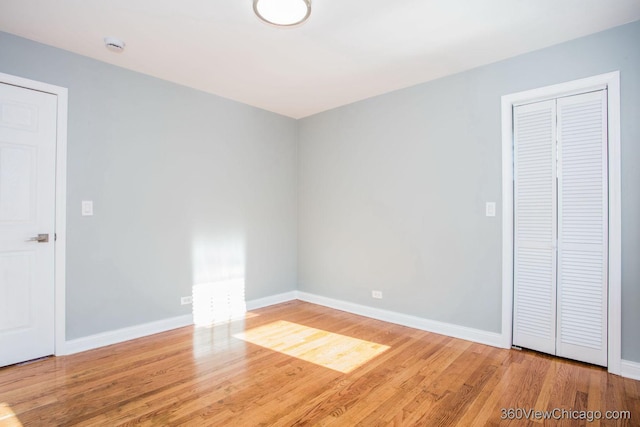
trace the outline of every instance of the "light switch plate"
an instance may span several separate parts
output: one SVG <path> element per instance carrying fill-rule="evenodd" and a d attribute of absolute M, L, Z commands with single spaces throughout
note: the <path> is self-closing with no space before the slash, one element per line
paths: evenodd
<path fill-rule="evenodd" d="M 82 201 L 82 208 L 81 213 L 82 211 L 82 216 L 92 216 L 93 214 L 93 202 L 91 201 Z"/>
<path fill-rule="evenodd" d="M 496 203 L 494 202 L 487 202 L 486 205 L 486 216 L 489 217 L 495 217 L 496 215 Z"/>

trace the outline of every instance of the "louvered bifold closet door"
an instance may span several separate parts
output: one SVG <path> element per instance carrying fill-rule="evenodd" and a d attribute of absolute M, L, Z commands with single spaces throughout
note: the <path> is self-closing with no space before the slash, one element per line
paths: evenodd
<path fill-rule="evenodd" d="M 558 128 L 558 207 L 558 296 L 557 355 L 600 365 L 607 366 L 607 299 L 608 237 L 607 124 L 606 90 L 562 98 L 557 100 Z"/>
<path fill-rule="evenodd" d="M 513 344 L 540 351 L 555 354 L 556 338 L 556 252 L 557 210 L 556 185 L 556 107 L 555 100 L 514 107 L 514 254 L 514 321 Z"/>

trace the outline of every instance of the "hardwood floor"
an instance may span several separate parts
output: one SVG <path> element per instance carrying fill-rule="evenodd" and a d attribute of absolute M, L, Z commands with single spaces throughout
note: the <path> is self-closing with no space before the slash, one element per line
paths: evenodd
<path fill-rule="evenodd" d="M 549 425 L 576 426 L 640 426 L 640 382 L 608 374 L 605 369 L 525 351 L 499 349 L 370 319 L 298 301 L 252 311 L 245 320 L 208 328 L 187 327 L 132 341 L 64 357 L 53 357 L 22 366 L 0 368 L 0 426 L 115 425 L 211 425 L 215 426 L 300 425 L 372 426 L 376 425 L 469 426 L 500 425 L 535 426 Z M 568 420 L 539 420 L 527 419 L 524 410 L 548 410 L 571 411 L 630 411 L 631 420 Z M 500 409 L 514 408 L 511 414 Z"/>

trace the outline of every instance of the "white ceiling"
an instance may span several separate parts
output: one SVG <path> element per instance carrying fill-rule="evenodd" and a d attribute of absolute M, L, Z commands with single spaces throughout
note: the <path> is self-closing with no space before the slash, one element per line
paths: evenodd
<path fill-rule="evenodd" d="M 313 0 L 311 19 L 301 27 L 290 29 L 274 28 L 259 21 L 253 13 L 251 0 L 0 0 L 0 30 L 87 56 L 295 118 L 299 118 L 376 95 L 430 80 L 640 19 L 640 0 Z M 116 36 L 128 44 L 122 54 L 110 53 L 103 45 L 104 36 Z"/>

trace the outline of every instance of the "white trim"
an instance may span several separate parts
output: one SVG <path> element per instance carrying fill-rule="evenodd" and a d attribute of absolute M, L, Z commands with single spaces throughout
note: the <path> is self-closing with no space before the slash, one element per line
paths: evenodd
<path fill-rule="evenodd" d="M 105 346 L 119 343 L 187 326 L 193 325 L 193 315 L 189 314 L 180 316 L 128 327 L 67 341 L 64 353 L 56 353 L 56 355 L 67 354 L 72 354 Z M 292 291 L 245 302 L 248 310 L 253 310 L 294 300 L 296 299 L 296 291 Z"/>
<path fill-rule="evenodd" d="M 609 181 L 609 268 L 608 341 L 608 370 L 612 373 L 622 375 L 621 365 L 622 359 L 622 283 L 621 270 L 622 248 L 621 225 L 622 208 L 621 203 L 621 151 L 620 99 L 620 82 L 619 71 L 608 75 L 608 119 L 609 139 L 608 143 Z"/>
<path fill-rule="evenodd" d="M 517 101 L 513 103 L 513 106 L 519 106 L 529 104 L 560 98 L 606 89 L 608 84 L 601 82 L 597 83 L 590 81 L 591 77 L 579 80 L 573 81 L 531 90 L 518 93 L 511 95 L 515 95 L 531 93 L 533 94 L 533 98 L 521 98 Z M 585 81 L 584 85 L 580 82 Z"/>
<path fill-rule="evenodd" d="M 503 95 L 502 100 L 502 330 L 502 346 L 506 348 L 511 347 L 513 336 L 513 143 L 513 103 Z"/>
<path fill-rule="evenodd" d="M 502 190 L 503 235 L 502 274 L 502 325 L 501 342 L 503 347 L 512 346 L 513 294 L 513 164 L 512 143 L 513 139 L 512 114 L 514 105 L 594 90 L 606 86 L 608 90 L 608 107 L 609 209 L 609 259 L 608 362 L 608 371 L 615 374 L 621 374 L 621 249 L 620 152 L 620 80 L 619 71 L 613 72 L 573 81 L 503 96 L 502 101 Z"/>
<path fill-rule="evenodd" d="M 507 348 L 512 345 L 513 311 L 513 279 L 514 275 L 513 238 L 514 217 L 513 210 L 514 196 L 513 143 L 513 102 L 503 95 L 502 100 L 502 226 L 502 249 L 502 315 L 501 342 L 503 347 Z"/>
<path fill-rule="evenodd" d="M 501 334 L 480 330 L 473 328 L 437 321 L 400 313 L 367 306 L 357 304 L 308 293 L 299 291 L 298 290 L 297 295 L 299 300 L 375 319 L 400 325 L 431 332 L 461 339 L 497 347 L 503 347 Z"/>
<path fill-rule="evenodd" d="M 624 377 L 630 378 L 636 380 L 640 380 L 640 363 L 626 360 L 621 360 L 621 364 L 620 375 Z"/>
<path fill-rule="evenodd" d="M 72 340 L 66 342 L 66 350 L 65 354 L 72 354 L 139 338 L 191 325 L 193 324 L 193 316 L 190 314 L 157 321 L 101 333 Z"/>
<path fill-rule="evenodd" d="M 57 237 L 54 248 L 55 266 L 54 280 L 55 294 L 54 298 L 55 312 L 55 355 L 65 354 L 66 318 L 66 183 L 67 167 L 66 163 L 67 147 L 68 92 L 67 88 L 52 85 L 7 74 L 0 73 L 0 82 L 29 89 L 52 94 L 57 97 L 57 125 L 56 156 L 55 233 Z"/>
<path fill-rule="evenodd" d="M 297 299 L 297 291 L 290 291 L 288 292 L 279 294 L 262 298 L 249 301 L 246 302 L 247 310 L 249 311 L 290 301 Z"/>

